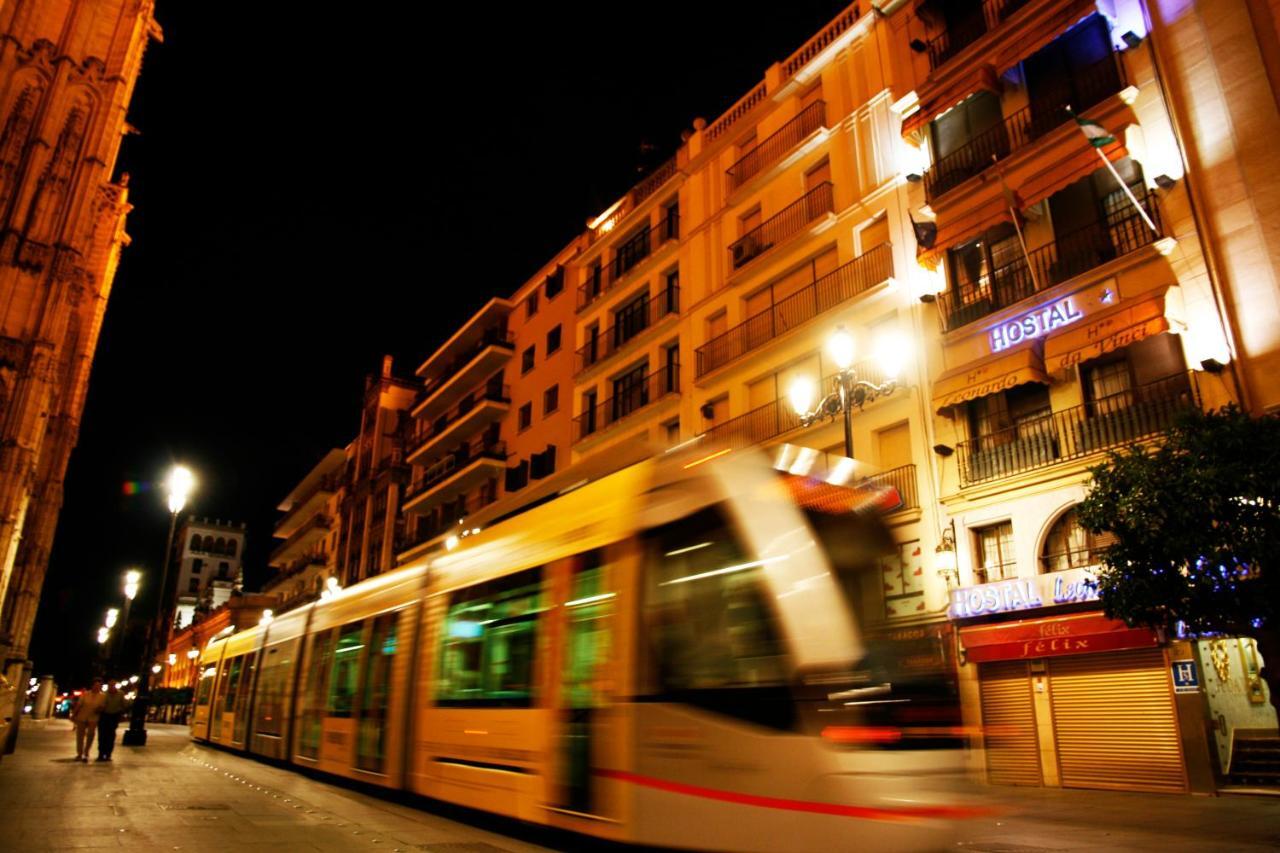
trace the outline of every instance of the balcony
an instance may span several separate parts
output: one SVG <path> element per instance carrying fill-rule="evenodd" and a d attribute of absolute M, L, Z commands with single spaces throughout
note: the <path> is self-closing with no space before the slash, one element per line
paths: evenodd
<path fill-rule="evenodd" d="M 943 331 L 952 331 L 1076 276 L 1082 275 L 1110 261 L 1133 252 L 1160 239 L 1160 234 L 1152 231 L 1126 198 L 1123 206 L 1109 215 L 1107 220 L 1055 238 L 1047 244 L 1029 252 L 1030 266 L 1020 250 L 1012 252 L 1012 260 L 988 274 L 984 271 L 976 280 L 959 275 L 951 288 L 938 296 Z M 1161 232 L 1163 231 L 1154 193 L 1135 191 L 1144 209 Z M 954 275 L 959 269 L 959 264 L 952 264 Z"/>
<path fill-rule="evenodd" d="M 427 516 L 417 525 L 409 525 L 411 532 L 407 530 L 395 545 L 397 553 L 402 554 L 444 534 L 459 529 L 458 521 L 495 502 L 498 498 L 478 493 L 459 497 L 451 502 L 441 505 L 438 511 Z"/>
<path fill-rule="evenodd" d="M 439 366 L 433 379 L 429 381 L 412 411 L 412 417 L 432 420 L 448 409 L 452 399 L 450 392 L 474 386 L 505 365 L 514 353 L 515 345 L 515 335 L 503 329 L 494 328 L 485 331 L 478 340 L 453 358 L 450 362 Z"/>
<path fill-rule="evenodd" d="M 893 275 L 892 244 L 884 243 L 819 278 L 799 291 L 712 339 L 696 350 L 698 378 L 737 359 L 848 300 L 888 280 Z"/>
<path fill-rule="evenodd" d="M 899 512 L 919 508 L 919 503 L 916 464 L 910 463 L 905 465 L 883 471 L 877 474 L 871 475 L 860 481 L 859 485 L 874 485 L 895 490 L 901 501 L 900 505 L 890 511 Z"/>
<path fill-rule="evenodd" d="M 962 486 L 974 485 L 1096 454 L 1158 434 L 1168 429 L 1178 414 L 1197 407 L 1197 397 L 1191 377 L 1186 374 L 1177 374 L 1168 378 L 1030 421 L 958 444 L 957 451 Z"/>
<path fill-rule="evenodd" d="M 310 517 L 324 509 L 329 499 L 335 494 L 340 482 L 339 477 L 327 477 L 319 481 L 314 488 L 295 501 L 277 523 L 273 532 L 276 538 L 288 538 Z"/>
<path fill-rule="evenodd" d="M 1126 81 L 1120 56 L 1113 54 L 1074 75 L 1050 82 L 1053 96 L 1041 98 L 1007 117 L 1000 123 L 974 137 L 965 145 L 937 161 L 923 176 L 926 199 L 932 204 L 938 198 L 984 171 L 996 161 L 1004 159 L 1071 120 L 1067 106 L 1078 112 L 1089 109 L 1125 89 Z"/>
<path fill-rule="evenodd" d="M 988 32 L 994 30 L 1021 8 L 1027 5 L 1030 0 L 986 0 L 966 18 L 949 24 L 947 28 L 928 42 L 927 50 L 931 71 L 936 70 Z"/>
<path fill-rule="evenodd" d="M 482 439 L 478 439 L 453 451 L 427 469 L 422 480 L 409 486 L 405 492 L 403 506 L 405 512 L 424 513 L 432 506 L 466 492 L 483 482 L 503 472 L 506 466 L 507 454 L 505 442 L 486 442 Z"/>
<path fill-rule="evenodd" d="M 618 353 L 644 332 L 658 325 L 663 319 L 676 316 L 679 311 L 679 287 L 671 286 L 662 291 L 656 298 L 647 298 L 638 302 L 634 307 L 629 306 L 614 314 L 614 324 L 601 332 L 589 333 L 587 343 L 576 351 L 575 371 L 580 374 Z"/>
<path fill-rule="evenodd" d="M 770 249 L 798 233 L 815 220 L 834 212 L 833 187 L 830 182 L 823 182 L 805 194 L 798 200 L 745 234 L 729 246 L 731 269 L 736 272 Z"/>
<path fill-rule="evenodd" d="M 272 552 L 268 563 L 272 566 L 281 566 L 286 564 L 328 533 L 333 525 L 329 516 L 325 514 L 317 514 L 300 527 Z"/>
<path fill-rule="evenodd" d="M 817 130 L 825 126 L 825 101 L 816 101 L 806 107 L 777 131 L 750 149 L 727 170 L 730 193 L 739 188 L 751 179 L 779 161 Z"/>
<path fill-rule="evenodd" d="M 423 456 L 444 443 L 465 440 L 495 421 L 499 420 L 509 411 L 511 399 L 510 386 L 502 383 L 491 383 L 477 395 L 467 396 L 454 410 L 439 417 L 411 449 L 407 459 L 409 464 L 420 463 Z"/>
<path fill-rule="evenodd" d="M 735 449 L 743 447 L 764 444 L 779 436 L 803 426 L 787 399 L 779 399 L 765 404 L 707 429 L 706 436 L 712 443 L 727 445 Z M 859 377 L 877 384 L 883 384 L 887 379 L 873 359 L 856 364 L 853 368 Z M 836 377 L 832 374 L 822 379 L 820 387 L 829 388 Z"/>
<path fill-rule="evenodd" d="M 674 364 L 669 367 L 660 369 L 638 379 L 630 387 L 616 391 L 615 395 L 587 410 L 574 419 L 574 441 L 578 442 L 604 431 L 634 413 L 670 395 L 679 393 L 679 364 Z"/>
<path fill-rule="evenodd" d="M 665 244 L 679 239 L 679 216 L 676 208 L 672 208 L 656 227 L 651 225 L 629 237 L 615 248 L 614 257 L 610 262 L 586 270 L 587 277 L 583 284 L 579 286 L 576 310 L 581 311 L 622 282 L 636 266 L 659 250 Z"/>

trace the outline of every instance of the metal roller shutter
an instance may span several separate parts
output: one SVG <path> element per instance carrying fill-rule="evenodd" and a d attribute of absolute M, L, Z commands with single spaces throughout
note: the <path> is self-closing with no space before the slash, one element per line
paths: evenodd
<path fill-rule="evenodd" d="M 1144 650 L 1049 659 L 1050 693 L 1062 786 L 1071 787 L 1184 792 L 1187 784 L 1170 684 L 1160 649 Z"/>
<path fill-rule="evenodd" d="M 985 754 L 989 783 L 1038 786 L 1043 783 L 1034 713 L 1032 689 L 1027 664 L 1021 661 L 982 664 L 980 669 L 982 717 L 986 748 Z"/>

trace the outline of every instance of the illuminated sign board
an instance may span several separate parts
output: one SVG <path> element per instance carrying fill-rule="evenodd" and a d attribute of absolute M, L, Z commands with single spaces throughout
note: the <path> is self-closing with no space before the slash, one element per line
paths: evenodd
<path fill-rule="evenodd" d="M 1015 578 L 961 588 L 952 591 L 949 614 L 952 619 L 963 619 L 992 614 L 1036 609 L 1082 602 L 1097 601 L 1099 597 L 1096 582 L 1088 569 L 1074 569 L 1028 578 Z"/>
<path fill-rule="evenodd" d="M 1046 335 L 1053 330 L 1069 324 L 1084 316 L 1082 312 L 1074 305 L 1071 298 L 1067 297 L 1036 309 L 1011 320 L 1002 323 L 990 330 L 990 347 L 992 352 L 1002 351 L 1023 341 L 1030 340 Z"/>

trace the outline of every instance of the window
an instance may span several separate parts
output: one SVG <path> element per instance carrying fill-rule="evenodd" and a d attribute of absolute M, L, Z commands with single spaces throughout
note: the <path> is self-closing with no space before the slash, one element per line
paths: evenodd
<path fill-rule="evenodd" d="M 804 187 L 806 192 L 811 191 L 818 187 L 831 181 L 831 172 L 829 162 L 825 157 L 820 163 L 805 173 L 804 180 Z"/>
<path fill-rule="evenodd" d="M 522 431 L 530 428 L 532 421 L 532 403 L 530 402 L 522 405 L 519 410 L 518 415 L 518 430 Z"/>
<path fill-rule="evenodd" d="M 203 568 L 203 560 L 199 558 L 192 559 L 191 568 L 191 572 L 196 575 L 200 574 Z"/>
<path fill-rule="evenodd" d="M 1112 533 L 1091 534 L 1080 526 L 1074 506 L 1062 514 L 1055 522 L 1047 535 L 1041 557 L 1041 568 L 1043 572 L 1052 572 L 1098 565 L 1103 552 L 1116 541 Z"/>
<path fill-rule="evenodd" d="M 561 325 L 557 325 L 547 333 L 545 352 L 548 356 L 557 351 L 561 348 L 562 340 L 562 329 Z"/>
<path fill-rule="evenodd" d="M 255 734 L 276 737 L 283 736 L 285 726 L 284 711 L 287 692 L 291 687 L 293 654 L 296 649 L 296 641 L 272 645 L 265 649 L 257 693 L 255 721 Z"/>
<path fill-rule="evenodd" d="M 885 214 L 881 213 L 874 221 L 863 228 L 859 233 L 860 254 L 865 254 L 876 247 L 890 242 L 888 220 Z"/>
<path fill-rule="evenodd" d="M 739 228 L 738 232 L 740 236 L 747 234 L 760 225 L 762 218 L 760 207 L 757 207 L 749 212 L 739 217 Z"/>
<path fill-rule="evenodd" d="M 665 442 L 667 446 L 673 446 L 680 442 L 680 426 L 678 418 L 663 424 L 662 429 Z"/>
<path fill-rule="evenodd" d="M 1053 430 L 1048 421 L 1051 412 L 1048 389 L 1038 383 L 1028 383 L 1004 392 L 976 399 L 970 403 L 970 434 L 975 437 L 990 439 L 986 443 L 992 445 L 1005 443 Z"/>
<path fill-rule="evenodd" d="M 190 550 L 202 550 L 202 541 L 199 534 L 193 534 L 189 546 Z"/>
<path fill-rule="evenodd" d="M 896 552 L 880 558 L 880 576 L 884 593 L 884 612 L 886 619 L 908 616 L 920 616 L 925 610 L 923 579 L 924 575 L 923 555 L 919 539 L 898 544 Z"/>
<path fill-rule="evenodd" d="M 359 707 L 359 718 L 357 734 L 357 768 L 380 773 L 384 766 L 392 665 L 397 648 L 397 612 L 379 615 L 374 621 L 366 658 Z"/>
<path fill-rule="evenodd" d="M 648 692 L 672 696 L 730 714 L 739 715 L 762 712 L 766 705 L 745 700 L 742 690 L 772 687 L 785 692 L 789 669 L 776 622 L 761 584 L 761 568 L 743 551 L 718 509 L 710 509 L 658 528 L 645 534 L 645 635 L 649 643 Z M 791 705 L 773 710 L 790 720 Z"/>
<path fill-rule="evenodd" d="M 255 655 L 251 653 L 242 656 L 243 662 L 239 684 L 234 704 L 234 724 L 231 739 L 233 743 L 244 744 L 246 736 L 249 716 L 248 712 L 254 683 Z"/>
<path fill-rule="evenodd" d="M 974 529 L 977 549 L 977 567 L 975 571 L 979 576 L 978 581 L 984 583 L 1016 577 L 1016 566 L 1011 521 Z"/>
<path fill-rule="evenodd" d="M 230 567 L 228 561 L 220 561 L 218 569 L 218 579 L 225 580 L 230 579 L 229 577 Z"/>
<path fill-rule="evenodd" d="M 229 539 L 227 545 L 227 555 L 233 557 L 236 555 L 238 547 L 238 541 L 235 539 Z"/>
<path fill-rule="evenodd" d="M 662 213 L 661 228 L 664 239 L 679 239 L 679 211 L 678 200 L 674 200 L 665 206 Z"/>
<path fill-rule="evenodd" d="M 552 413 L 558 410 L 558 397 L 559 385 L 554 385 L 544 391 L 544 416 Z"/>
<path fill-rule="evenodd" d="M 195 595 L 199 593 L 200 587 L 200 579 L 194 577 L 189 579 L 188 590 L 188 594 Z"/>
<path fill-rule="evenodd" d="M 990 166 L 992 156 L 1003 156 L 1009 152 L 1008 138 L 1003 129 L 1003 119 L 999 97 L 988 91 L 981 91 L 940 116 L 931 123 L 931 145 L 934 163 L 932 179 L 932 192 L 941 193 L 957 186 L 965 180 Z"/>
<path fill-rule="evenodd" d="M 680 282 L 679 269 L 675 267 L 665 273 L 663 279 L 663 313 L 675 313 L 680 310 L 679 297 L 679 286 Z"/>
<path fill-rule="evenodd" d="M 342 626 L 332 657 L 332 670 L 329 678 L 325 709 L 329 717 L 346 718 L 352 716 L 352 707 L 357 685 L 359 671 L 360 651 L 365 648 L 362 638 L 363 622 L 358 621 Z"/>
<path fill-rule="evenodd" d="M 545 297 L 550 300 L 560 293 L 564 287 L 564 267 L 558 265 L 556 270 L 547 276 L 544 285 Z"/>
<path fill-rule="evenodd" d="M 544 451 L 532 455 L 529 466 L 529 477 L 533 479 L 542 479 L 554 473 L 556 465 L 556 445 L 548 445 Z"/>
<path fill-rule="evenodd" d="M 618 309 L 613 315 L 613 335 L 612 346 L 617 348 L 639 334 L 649 326 L 649 294 L 646 290 Z"/>
<path fill-rule="evenodd" d="M 615 421 L 645 406 L 649 401 L 649 386 L 646 380 L 647 365 L 641 363 L 614 379 L 612 383 L 612 404 L 611 421 Z"/>
<path fill-rule="evenodd" d="M 597 413 L 598 395 L 595 389 L 582 393 L 582 406 L 580 418 L 580 429 L 577 437 L 589 435 L 595 432 L 597 425 Z"/>
<path fill-rule="evenodd" d="M 526 318 L 530 318 L 536 315 L 539 309 L 538 293 L 535 289 L 525 300 Z"/>
<path fill-rule="evenodd" d="M 728 327 L 727 318 L 727 313 L 724 309 L 707 318 L 706 323 L 706 339 L 709 341 L 714 339 L 725 333 Z"/>
<path fill-rule="evenodd" d="M 1078 112 L 1095 105 L 1121 88 L 1121 82 L 1112 52 L 1111 40 L 1105 20 L 1100 15 L 1093 15 L 1023 61 L 1023 73 L 1026 83 L 1031 120 L 1028 132 L 1033 139 L 1060 125 L 1068 118 L 1064 108 L 1069 106 Z"/>
<path fill-rule="evenodd" d="M 521 369 L 522 375 L 527 373 L 533 370 L 535 363 L 535 346 L 533 344 L 523 351 L 521 359 Z"/>
<path fill-rule="evenodd" d="M 299 754 L 314 759 L 318 757 L 319 747 L 325 710 L 324 700 L 326 696 L 335 631 L 325 631 L 311 636 L 305 693 L 302 699 L 302 709 L 299 742 Z"/>
<path fill-rule="evenodd" d="M 437 684 L 437 703 L 442 706 L 465 707 L 503 706 L 510 707 L 528 707 L 532 705 L 534 689 L 533 674 L 538 616 L 542 609 L 542 569 L 533 569 L 458 591 L 451 596 L 445 620 L 440 675 Z"/>

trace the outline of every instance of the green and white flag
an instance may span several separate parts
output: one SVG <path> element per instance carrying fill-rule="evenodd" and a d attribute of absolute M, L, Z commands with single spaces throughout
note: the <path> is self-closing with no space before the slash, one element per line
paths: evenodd
<path fill-rule="evenodd" d="M 1072 116 L 1081 130 L 1093 147 L 1100 148 L 1111 144 L 1117 141 L 1110 133 L 1098 123 L 1073 113 Z"/>

